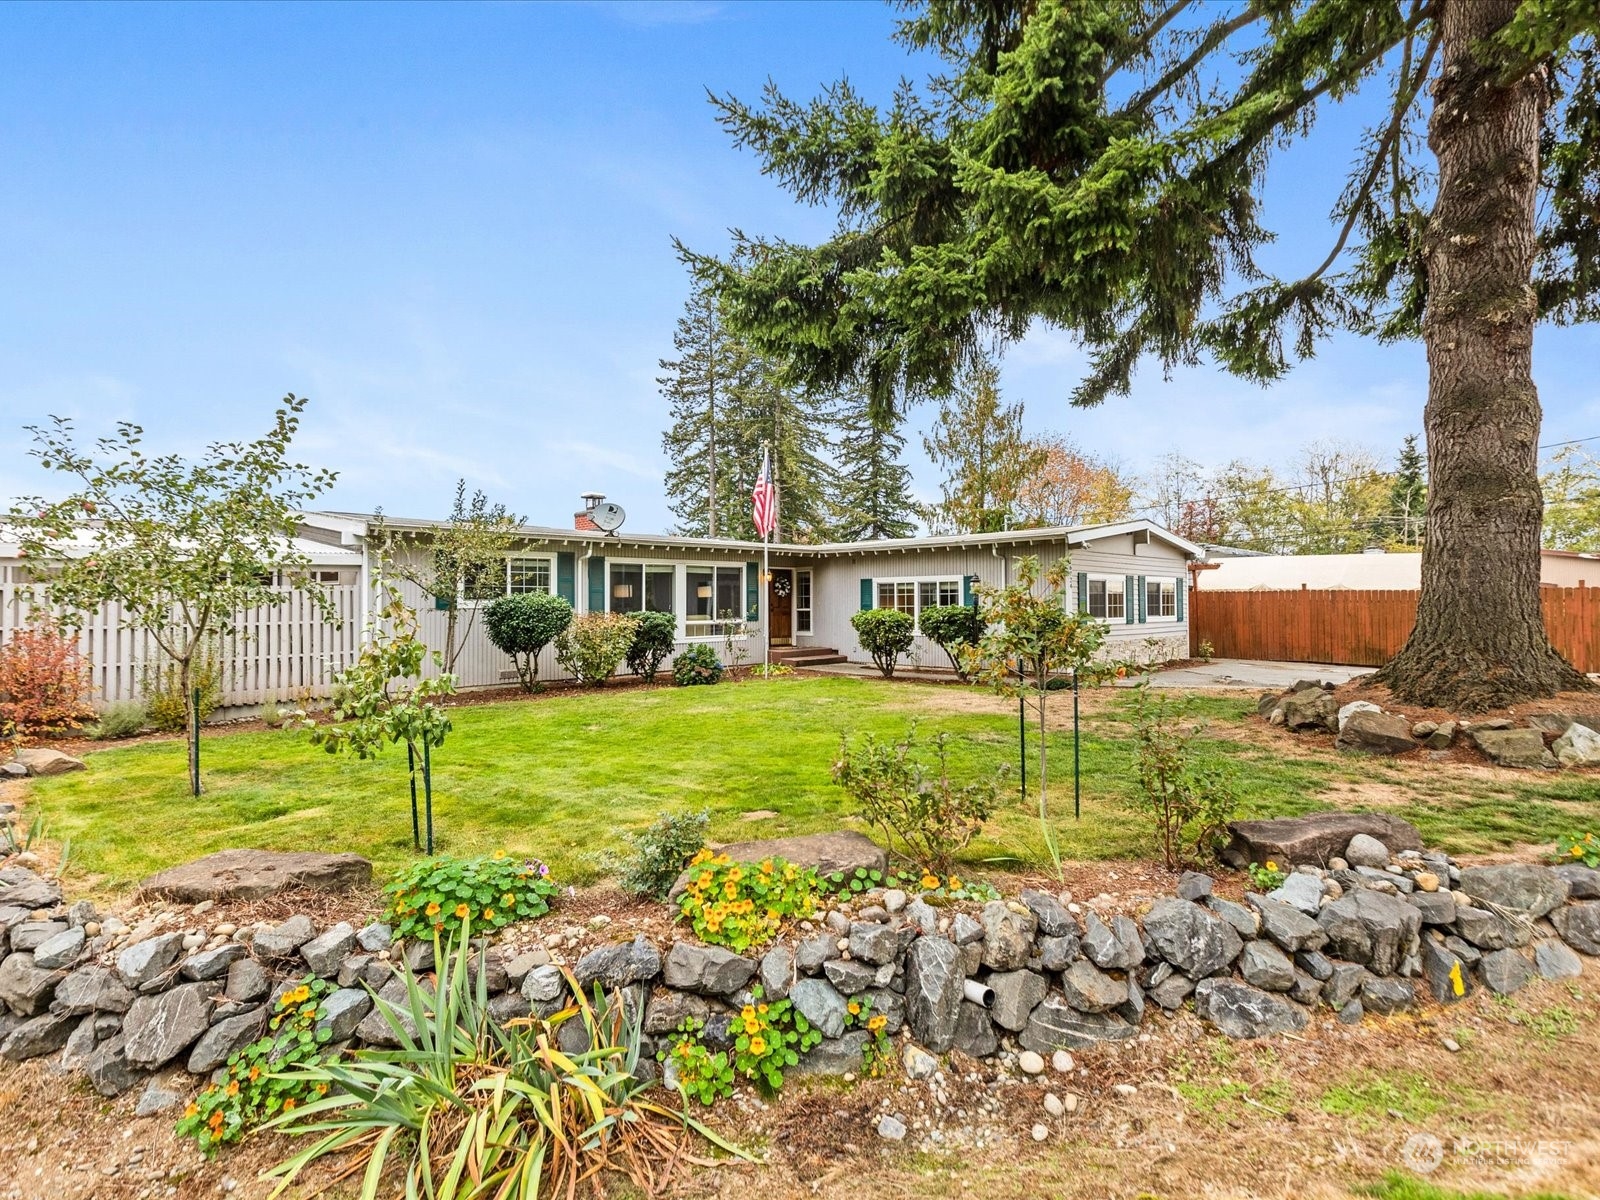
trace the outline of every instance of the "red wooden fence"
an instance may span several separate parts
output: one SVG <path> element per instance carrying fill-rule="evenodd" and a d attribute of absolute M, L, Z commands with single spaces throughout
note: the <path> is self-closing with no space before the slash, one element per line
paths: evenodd
<path fill-rule="evenodd" d="M 1211 590 L 1201 587 L 1191 591 L 1189 616 L 1192 648 L 1209 640 L 1217 657 L 1378 666 L 1400 650 L 1414 625 L 1419 592 L 1412 590 Z M 1542 591 L 1547 629 L 1554 645 L 1580 670 L 1600 673 L 1600 589 L 1581 586 L 1573 588 L 1545 587 Z"/>

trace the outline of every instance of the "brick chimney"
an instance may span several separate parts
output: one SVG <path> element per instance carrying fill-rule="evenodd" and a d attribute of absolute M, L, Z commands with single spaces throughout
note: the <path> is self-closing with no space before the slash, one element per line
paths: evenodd
<path fill-rule="evenodd" d="M 574 528 L 579 531 L 594 532 L 603 532 L 590 515 L 597 505 L 605 499 L 604 493 L 590 492 L 581 494 L 581 498 L 584 503 L 584 508 L 574 514 Z"/>

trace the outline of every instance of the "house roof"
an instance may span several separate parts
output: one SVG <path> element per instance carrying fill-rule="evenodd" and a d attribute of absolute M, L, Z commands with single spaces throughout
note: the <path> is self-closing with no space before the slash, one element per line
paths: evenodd
<path fill-rule="evenodd" d="M 323 566 L 359 566 L 362 561 L 362 553 L 357 549 L 302 537 L 286 539 L 287 547 L 314 565 Z M 86 531 L 79 528 L 70 541 L 62 544 L 65 552 L 69 556 L 91 553 L 95 547 Z M 15 540 L 14 531 L 0 529 L 0 560 L 19 560 L 21 545 Z"/>
<path fill-rule="evenodd" d="M 1013 530 L 999 532 L 939 535 L 817 544 L 771 543 L 769 550 L 786 555 L 817 558 L 1000 545 L 1036 545 L 1063 541 L 1069 546 L 1087 546 L 1099 540 L 1139 533 L 1169 544 L 1189 558 L 1203 558 L 1203 548 L 1145 519 L 1109 523 Z M 516 533 L 531 540 L 559 545 L 626 545 L 695 548 L 743 553 L 760 551 L 764 544 L 758 541 L 659 534 L 604 533 L 570 528 L 520 525 Z M 350 543 L 367 536 L 378 515 L 346 512 L 309 512 L 301 515 L 304 523 L 339 533 Z M 388 528 L 404 532 L 422 532 L 442 527 L 448 522 L 440 520 L 385 516 L 381 519 Z"/>

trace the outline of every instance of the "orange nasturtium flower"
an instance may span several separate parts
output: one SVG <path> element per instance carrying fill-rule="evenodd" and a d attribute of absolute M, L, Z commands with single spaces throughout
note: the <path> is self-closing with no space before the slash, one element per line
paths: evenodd
<path fill-rule="evenodd" d="M 440 905 L 436 902 L 430 902 L 425 909 L 425 915 L 430 918 L 436 916 L 440 910 Z"/>
<path fill-rule="evenodd" d="M 494 910 L 491 908 L 487 908 L 483 910 L 483 919 L 486 921 L 492 921 L 494 918 Z"/>
<path fill-rule="evenodd" d="M 749 1044 L 750 1053 L 759 1056 L 765 1053 L 767 1046 L 762 1037 L 757 1036 L 752 1038 Z"/>
<path fill-rule="evenodd" d="M 458 904 L 453 914 L 459 919 L 466 919 L 470 914 L 470 907 L 464 902 Z"/>
<path fill-rule="evenodd" d="M 939 888 L 939 877 L 930 873 L 924 875 L 921 880 L 921 884 L 924 889 L 932 890 Z"/>

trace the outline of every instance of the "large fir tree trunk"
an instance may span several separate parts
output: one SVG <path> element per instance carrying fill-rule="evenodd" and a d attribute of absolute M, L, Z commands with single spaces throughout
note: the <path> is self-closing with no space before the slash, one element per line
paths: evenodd
<path fill-rule="evenodd" d="M 1428 137 L 1439 163 L 1439 188 L 1424 246 L 1429 291 L 1423 333 L 1431 372 L 1425 418 L 1430 478 L 1417 623 L 1405 647 L 1377 676 L 1404 702 L 1475 712 L 1587 686 L 1585 679 L 1553 649 L 1546 634 L 1540 597 L 1541 495 L 1536 465 L 1541 411 L 1530 368 L 1536 305 L 1531 285 L 1540 121 L 1547 93 L 1537 73 L 1502 83 L 1473 51 L 1509 21 L 1518 0 L 1437 0 L 1443 61 Z"/>

